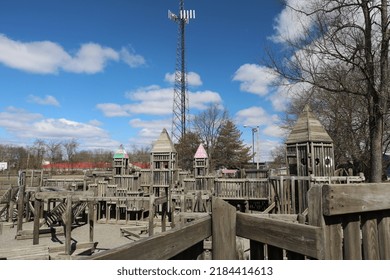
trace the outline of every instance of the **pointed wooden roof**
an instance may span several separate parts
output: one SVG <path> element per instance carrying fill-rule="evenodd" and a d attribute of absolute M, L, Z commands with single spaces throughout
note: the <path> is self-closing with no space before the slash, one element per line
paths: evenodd
<path fill-rule="evenodd" d="M 114 157 L 114 159 L 126 158 L 130 158 L 129 157 L 126 151 L 123 146 L 124 145 L 120 145 L 119 149 L 115 152 Z"/>
<path fill-rule="evenodd" d="M 201 144 L 200 144 L 195 154 L 194 158 L 197 159 L 207 159 L 208 157 L 208 155 L 203 145 Z"/>
<path fill-rule="evenodd" d="M 176 154 L 176 150 L 173 143 L 170 138 L 168 133 L 166 129 L 164 128 L 159 137 L 157 141 L 155 142 L 151 151 L 152 153 L 165 152 L 175 152 Z"/>
<path fill-rule="evenodd" d="M 305 142 L 318 142 L 333 143 L 333 141 L 323 126 L 320 122 L 314 115 L 309 106 L 310 105 L 306 105 L 303 111 L 299 117 L 288 138 L 287 139 L 286 144 L 298 143 Z"/>

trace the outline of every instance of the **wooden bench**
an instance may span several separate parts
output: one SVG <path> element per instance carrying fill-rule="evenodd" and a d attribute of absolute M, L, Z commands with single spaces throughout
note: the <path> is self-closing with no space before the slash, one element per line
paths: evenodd
<path fill-rule="evenodd" d="M 148 231 L 148 226 L 142 225 L 144 226 L 132 226 L 122 227 L 120 228 L 121 236 L 128 237 L 135 241 L 139 240 L 141 237 L 140 235 L 143 233 L 147 233 Z"/>

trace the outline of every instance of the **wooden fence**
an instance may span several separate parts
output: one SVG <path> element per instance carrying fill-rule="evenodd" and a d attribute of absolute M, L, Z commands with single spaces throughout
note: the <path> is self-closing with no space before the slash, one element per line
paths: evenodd
<path fill-rule="evenodd" d="M 236 236 L 242 237 L 250 240 L 250 253 L 251 259 L 390 259 L 390 184 L 346 184 L 336 185 L 312 186 L 308 193 L 308 204 L 307 219 L 302 219 L 302 215 L 285 214 L 265 215 L 238 213 L 235 208 L 217 197 L 212 200 L 212 214 L 166 232 L 92 256 L 91 259 L 148 259 L 195 258 L 202 248 L 202 241 L 211 236 L 213 237 L 212 248 L 212 259 L 236 259 Z"/>

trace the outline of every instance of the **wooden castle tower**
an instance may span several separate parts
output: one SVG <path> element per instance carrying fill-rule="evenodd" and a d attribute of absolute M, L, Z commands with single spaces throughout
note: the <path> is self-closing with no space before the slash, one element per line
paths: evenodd
<path fill-rule="evenodd" d="M 122 144 L 119 148 L 115 153 L 113 159 L 113 163 L 114 175 L 128 175 L 129 173 L 129 157 Z"/>
<path fill-rule="evenodd" d="M 151 151 L 151 189 L 150 193 L 153 193 L 157 196 L 164 195 L 160 192 L 164 191 L 166 196 L 168 195 L 168 191 L 171 186 L 176 182 L 178 178 L 177 157 L 177 152 L 172 141 L 168 134 L 167 130 L 164 128 L 159 137 L 157 141 L 155 142 Z"/>
<path fill-rule="evenodd" d="M 334 176 L 334 152 L 333 141 L 319 120 L 316 118 L 308 105 L 306 105 L 303 110 L 291 132 L 286 142 L 287 156 L 287 162 L 289 169 L 290 175 L 303 176 Z"/>
<path fill-rule="evenodd" d="M 208 190 L 206 175 L 207 176 L 209 172 L 209 160 L 208 155 L 203 145 L 201 144 L 200 144 L 194 156 L 193 166 L 194 170 L 194 175 L 196 186 L 196 190 Z"/>

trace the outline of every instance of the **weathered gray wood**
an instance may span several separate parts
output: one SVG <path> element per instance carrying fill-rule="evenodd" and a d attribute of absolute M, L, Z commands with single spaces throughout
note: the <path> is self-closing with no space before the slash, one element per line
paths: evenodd
<path fill-rule="evenodd" d="M 22 171 L 19 171 L 18 183 L 19 187 L 18 207 L 18 212 L 17 231 L 18 231 L 22 230 L 23 226 L 23 217 L 25 205 L 24 202 L 25 195 L 26 179 L 26 173 Z"/>
<path fill-rule="evenodd" d="M 266 218 L 257 217 L 256 215 L 252 215 L 237 213 L 237 236 L 246 238 L 263 243 L 295 252 L 315 258 L 322 258 L 322 230 L 318 227 Z"/>
<path fill-rule="evenodd" d="M 390 199 L 385 199 L 390 197 L 390 183 L 371 183 L 369 184 L 353 184 L 331 185 L 327 185 L 323 186 L 323 207 L 324 214 L 329 216 L 334 215 L 351 213 L 366 212 L 379 210 L 390 209 Z"/>
<path fill-rule="evenodd" d="M 89 233 L 89 242 L 93 242 L 94 240 L 94 233 L 95 215 L 95 210 L 94 208 L 95 206 L 93 202 L 88 202 L 88 215 Z"/>
<path fill-rule="evenodd" d="M 40 220 L 40 216 L 42 205 L 43 202 L 39 201 L 41 200 L 35 200 L 34 205 L 35 211 L 33 229 L 33 245 L 35 245 L 39 244 L 39 234 Z"/>
<path fill-rule="evenodd" d="M 72 195 L 72 201 L 77 201 L 82 200 L 88 198 L 92 198 L 95 194 L 91 191 L 84 192 L 80 191 L 78 192 L 64 191 L 43 191 L 35 193 L 35 199 L 41 200 L 54 199 L 64 199 L 68 197 L 68 195 Z"/>
<path fill-rule="evenodd" d="M 213 197 L 212 202 L 212 233 L 213 237 L 212 248 L 212 256 L 213 260 L 231 260 L 236 259 L 236 209 L 232 206 L 226 202 L 220 199 Z"/>
<path fill-rule="evenodd" d="M 341 224 L 341 220 L 337 217 L 324 217 L 325 219 L 325 232 L 326 244 L 328 244 L 327 248 L 328 259 L 337 260 L 342 260 L 343 258 L 343 234 Z"/>
<path fill-rule="evenodd" d="M 68 195 L 67 200 L 65 216 L 65 219 L 63 219 L 65 223 L 65 231 L 65 254 L 71 255 L 71 240 L 72 220 L 72 196 L 70 195 Z"/>
<path fill-rule="evenodd" d="M 378 223 L 379 246 L 380 250 L 380 259 L 385 260 L 389 260 L 390 258 L 390 211 L 386 211 L 382 216 Z"/>
<path fill-rule="evenodd" d="M 361 260 L 362 256 L 360 226 L 360 218 L 357 214 L 353 216 L 348 216 L 344 221 L 344 259 L 349 260 Z"/>
<path fill-rule="evenodd" d="M 378 260 L 380 259 L 379 250 L 379 243 L 378 236 L 377 221 L 373 215 L 369 214 L 366 214 L 362 215 L 361 220 L 362 218 L 362 235 L 363 249 L 363 253 L 364 259 L 369 260 Z"/>
<path fill-rule="evenodd" d="M 154 233 L 154 223 L 155 207 L 155 203 L 154 205 L 155 198 L 154 194 L 152 194 L 150 195 L 149 208 L 149 236 L 152 236 Z"/>
<path fill-rule="evenodd" d="M 314 185 L 309 189 L 308 194 L 308 219 L 309 225 L 315 226 L 321 228 L 321 238 L 319 246 L 320 246 L 320 251 L 317 258 L 320 259 L 326 259 L 330 257 L 327 255 L 328 247 L 327 240 L 325 237 L 325 232 L 324 228 L 325 226 L 325 222 L 323 217 L 322 206 L 322 187 L 318 185 Z"/>
<path fill-rule="evenodd" d="M 133 243 L 127 244 L 114 249 L 91 256 L 89 259 L 112 260 L 156 260 L 169 259 L 207 238 L 212 234 L 211 225 L 211 217 L 209 216 L 186 224 L 182 227 L 177 227 L 174 229 L 142 239 Z"/>

